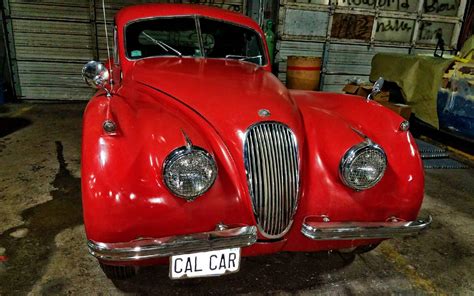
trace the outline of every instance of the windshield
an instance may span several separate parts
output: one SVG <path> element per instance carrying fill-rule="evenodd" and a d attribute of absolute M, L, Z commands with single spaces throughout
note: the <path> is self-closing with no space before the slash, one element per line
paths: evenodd
<path fill-rule="evenodd" d="M 217 20 L 204 18 L 197 18 L 190 16 L 187 17 L 159 18 L 139 21 L 129 24 L 126 28 L 125 37 L 125 42 L 126 54 L 129 59 L 139 59 L 148 57 L 167 56 L 180 56 L 235 59 L 251 62 L 260 65 L 266 64 L 261 38 L 254 30 L 234 24 Z M 200 30 L 197 29 L 197 23 L 198 21 Z"/>

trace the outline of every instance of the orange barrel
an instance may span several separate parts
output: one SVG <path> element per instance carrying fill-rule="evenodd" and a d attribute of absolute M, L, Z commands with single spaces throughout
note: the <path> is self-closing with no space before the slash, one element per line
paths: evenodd
<path fill-rule="evenodd" d="M 318 90 L 319 88 L 321 65 L 321 57 L 310 57 L 292 56 L 288 56 L 287 63 L 287 76 L 286 81 L 287 87 L 291 89 L 314 90 Z"/>

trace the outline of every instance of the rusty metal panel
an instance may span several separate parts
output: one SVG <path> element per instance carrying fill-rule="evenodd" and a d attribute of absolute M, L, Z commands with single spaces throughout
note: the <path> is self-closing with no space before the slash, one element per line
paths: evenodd
<path fill-rule="evenodd" d="M 372 15 L 359 14 L 345 13 L 335 13 L 333 17 L 331 29 L 331 38 L 342 39 L 355 39 L 367 41 L 370 41 L 372 33 L 372 29 L 374 22 L 375 17 Z"/>

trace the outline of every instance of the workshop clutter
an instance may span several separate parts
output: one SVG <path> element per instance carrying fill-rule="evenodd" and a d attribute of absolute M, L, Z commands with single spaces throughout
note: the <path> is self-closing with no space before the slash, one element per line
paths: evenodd
<path fill-rule="evenodd" d="M 398 103 L 392 102 L 390 101 L 391 91 L 383 89 L 372 97 L 374 100 L 378 102 L 385 107 L 395 112 L 406 119 L 409 119 L 411 112 L 411 108 L 409 105 Z M 347 94 L 351 94 L 367 98 L 370 93 L 372 92 L 373 84 L 368 82 L 364 82 L 359 79 L 353 79 L 346 84 L 343 89 L 343 92 Z"/>

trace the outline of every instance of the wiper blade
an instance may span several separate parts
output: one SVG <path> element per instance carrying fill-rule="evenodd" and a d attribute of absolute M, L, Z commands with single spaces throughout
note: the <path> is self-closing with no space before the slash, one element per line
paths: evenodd
<path fill-rule="evenodd" d="M 177 55 L 180 57 L 182 57 L 182 53 L 177 50 L 164 42 L 160 40 L 157 40 L 149 35 L 147 33 L 143 32 L 144 36 L 146 37 L 154 43 L 159 46 L 164 50 L 167 52 L 172 51 Z"/>
<path fill-rule="evenodd" d="M 226 55 L 225 58 L 228 59 L 236 59 L 240 61 L 247 61 L 253 59 L 258 59 L 260 66 L 262 63 L 262 55 L 251 56 L 235 55 Z"/>

